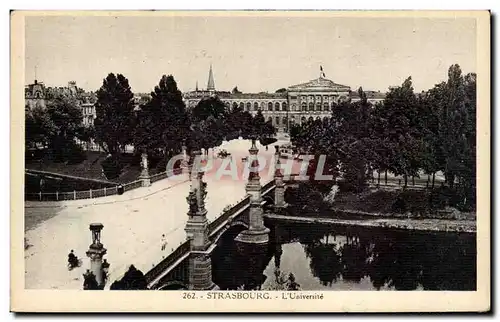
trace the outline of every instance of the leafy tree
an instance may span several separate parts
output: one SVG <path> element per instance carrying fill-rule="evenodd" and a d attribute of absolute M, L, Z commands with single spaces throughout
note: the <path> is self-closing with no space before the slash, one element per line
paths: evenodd
<path fill-rule="evenodd" d="M 361 191 L 366 184 L 368 168 L 370 164 L 374 163 L 375 157 L 372 149 L 374 142 L 372 135 L 373 124 L 372 117 L 372 108 L 370 103 L 368 103 L 366 96 L 360 86 L 358 93 L 361 99 L 359 102 L 351 103 L 348 102 L 342 103 L 333 115 L 333 121 L 338 124 L 338 134 L 343 133 L 343 135 L 333 135 L 333 145 L 337 148 L 337 152 L 341 165 L 341 169 L 348 188 L 357 191 Z"/>
<path fill-rule="evenodd" d="M 396 175 L 403 175 L 405 180 L 405 187 L 407 184 L 408 176 L 413 176 L 418 175 L 418 170 L 420 167 L 420 159 L 422 147 L 421 140 L 422 134 L 419 128 L 419 116 L 416 96 L 413 91 L 411 76 L 403 82 L 402 86 L 391 89 L 385 98 L 383 106 L 379 111 L 379 116 L 386 120 L 387 132 L 387 144 L 391 146 L 390 151 L 394 152 L 391 156 L 391 161 L 388 168 Z"/>
<path fill-rule="evenodd" d="M 211 97 L 209 98 L 203 99 L 195 106 L 191 112 L 191 132 L 189 142 L 190 148 L 203 149 L 207 150 L 221 144 L 223 139 L 225 138 L 229 131 L 230 126 L 226 123 L 228 115 L 224 103 L 217 97 Z"/>
<path fill-rule="evenodd" d="M 277 92 L 274 93 L 283 93 L 287 92 L 287 89 L 285 88 L 281 88 L 275 91 Z"/>
<path fill-rule="evenodd" d="M 226 119 L 227 133 L 227 139 L 233 139 L 237 138 L 244 132 L 247 125 L 243 123 L 243 111 L 238 105 L 229 112 Z"/>
<path fill-rule="evenodd" d="M 268 138 L 276 133 L 276 130 L 271 121 L 266 122 L 263 115 L 261 111 L 259 110 L 255 116 L 254 115 L 252 125 L 253 131 L 253 135 L 258 137 L 262 139 L 264 138 Z"/>
<path fill-rule="evenodd" d="M 63 162 L 67 161 L 72 163 L 76 163 L 82 161 L 84 157 L 82 151 L 76 144 L 75 139 L 81 139 L 84 129 L 82 125 L 83 116 L 81 111 L 77 106 L 76 100 L 71 97 L 60 95 L 47 103 L 46 116 L 43 116 L 43 123 L 42 131 L 48 140 L 48 146 L 51 151 L 54 161 Z M 44 114 L 42 112 L 40 116 Z"/>
<path fill-rule="evenodd" d="M 378 173 L 378 182 L 380 185 L 380 176 L 381 172 L 385 172 L 385 184 L 387 184 L 387 174 L 390 167 L 391 161 L 396 152 L 394 145 L 389 138 L 389 127 L 388 120 L 385 116 L 385 110 L 383 104 L 380 102 L 375 105 L 372 115 L 373 123 L 374 155 L 373 165 Z"/>
<path fill-rule="evenodd" d="M 242 92 L 238 90 L 238 87 L 237 86 L 232 89 L 232 94 L 241 94 Z"/>
<path fill-rule="evenodd" d="M 134 111 L 133 94 L 129 85 L 128 79 L 121 74 L 116 74 L 111 73 L 103 80 L 103 84 L 97 92 L 97 101 L 95 105 L 96 113 L 96 118 L 94 121 L 96 140 L 103 150 L 113 155 L 122 152 L 126 144 L 132 143 L 135 116 Z"/>
<path fill-rule="evenodd" d="M 439 139 L 442 145 L 442 169 L 445 175 L 448 186 L 453 189 L 458 190 L 463 199 L 463 206 L 468 207 L 472 207 L 475 201 L 476 147 L 476 78 L 475 74 L 469 74 L 464 77 L 458 65 L 452 65 L 448 71 L 448 81 L 443 87 L 443 98 L 440 103 L 441 108 L 439 115 Z M 458 187 L 455 187 L 455 181 L 458 181 Z"/>
<path fill-rule="evenodd" d="M 25 110 L 25 137 L 26 147 L 35 147 L 40 146 L 46 147 L 49 143 L 52 136 L 55 131 L 54 125 L 50 119 L 49 115 L 45 109 L 37 106 L 30 110 Z"/>
<path fill-rule="evenodd" d="M 142 106 L 138 113 L 137 122 L 137 127 L 134 139 L 134 143 L 138 151 L 147 151 L 145 152 L 157 151 L 163 153 L 166 159 L 180 151 L 183 144 L 189 134 L 189 121 L 182 95 L 173 76 L 167 76 L 163 75 L 158 84 L 151 94 L 151 100 Z"/>
<path fill-rule="evenodd" d="M 210 97 L 200 100 L 191 112 L 192 121 L 196 122 L 199 121 L 208 119 L 211 116 L 216 119 L 221 118 L 226 118 L 226 108 L 223 102 L 217 97 Z"/>
<path fill-rule="evenodd" d="M 419 104 L 421 108 L 420 119 L 422 134 L 422 141 L 423 145 L 422 154 L 422 161 L 421 166 L 425 173 L 432 176 L 431 188 L 434 188 L 435 178 L 435 173 L 441 169 L 444 163 L 443 154 L 443 147 L 440 138 L 440 124 L 439 119 L 440 111 L 444 97 L 445 82 L 437 85 L 426 93 L 423 93 L 419 99 Z"/>

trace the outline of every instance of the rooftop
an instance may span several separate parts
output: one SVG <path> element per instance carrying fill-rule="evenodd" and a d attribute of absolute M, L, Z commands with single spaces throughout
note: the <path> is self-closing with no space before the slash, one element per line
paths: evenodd
<path fill-rule="evenodd" d="M 307 90 L 311 91 L 320 90 L 350 90 L 350 87 L 345 85 L 339 84 L 332 81 L 323 77 L 318 78 L 305 83 L 289 86 L 291 87 L 288 87 L 289 92 L 291 90 L 295 91 L 296 90 Z"/>

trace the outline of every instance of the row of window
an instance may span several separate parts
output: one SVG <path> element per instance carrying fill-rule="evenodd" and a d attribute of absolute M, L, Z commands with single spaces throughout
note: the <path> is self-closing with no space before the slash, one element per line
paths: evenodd
<path fill-rule="evenodd" d="M 307 101 L 310 102 L 318 102 L 316 103 L 324 102 L 328 102 L 328 101 L 332 102 L 336 100 L 337 96 L 326 96 L 322 95 L 318 96 L 311 95 L 307 96 L 298 96 L 298 98 L 295 96 L 291 96 L 290 98 L 291 100 L 298 99 L 299 102 Z"/>
<path fill-rule="evenodd" d="M 267 105 L 267 109 L 265 109 L 266 105 L 264 102 L 259 103 L 254 101 L 253 106 L 251 102 L 247 102 L 246 104 L 243 102 L 239 102 L 239 105 L 237 102 L 233 102 L 231 107 L 235 108 L 239 106 L 242 110 L 247 111 L 252 111 L 250 110 L 256 111 L 260 109 L 262 110 L 273 111 L 286 111 L 288 110 L 288 106 L 286 102 L 275 102 L 273 105 L 273 102 L 268 102 Z M 230 107 L 230 102 L 225 100 L 224 104 L 228 107 Z"/>
<path fill-rule="evenodd" d="M 245 111 L 258 111 L 259 109 L 264 111 L 288 111 L 288 106 L 286 102 L 275 102 L 273 105 L 273 102 L 269 102 L 266 104 L 263 102 L 260 103 L 256 102 L 253 103 L 249 102 L 246 103 L 242 102 L 232 102 L 232 108 L 238 107 Z M 336 103 L 332 102 L 333 103 L 323 102 L 325 103 L 316 102 L 318 103 L 308 102 L 310 103 L 302 102 L 300 111 L 330 111 L 334 107 Z M 299 110 L 294 103 L 291 110 L 297 111 Z M 231 106 L 229 101 L 225 101 L 224 103 L 228 108 Z M 267 109 L 265 108 L 267 105 Z"/>

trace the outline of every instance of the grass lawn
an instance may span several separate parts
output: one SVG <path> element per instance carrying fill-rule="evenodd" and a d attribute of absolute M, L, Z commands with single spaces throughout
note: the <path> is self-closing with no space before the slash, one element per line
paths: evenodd
<path fill-rule="evenodd" d="M 86 158 L 83 162 L 76 164 L 55 163 L 55 162 L 45 159 L 42 161 L 26 161 L 26 169 L 45 171 L 50 172 L 92 179 L 106 180 L 102 173 L 101 163 L 106 157 L 106 153 L 94 151 L 86 151 Z M 126 165 L 121 174 L 120 177 L 109 181 L 121 183 L 127 183 L 136 180 L 139 176 L 141 171 L 139 163 L 132 155 L 128 154 L 124 156 L 124 158 Z M 150 174 L 161 172 L 154 168 L 150 170 Z"/>

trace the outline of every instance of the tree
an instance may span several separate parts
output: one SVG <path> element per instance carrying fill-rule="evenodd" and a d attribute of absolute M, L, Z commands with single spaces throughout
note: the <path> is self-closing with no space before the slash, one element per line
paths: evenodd
<path fill-rule="evenodd" d="M 332 116 L 334 122 L 338 124 L 337 131 L 337 135 L 332 135 L 333 146 L 336 147 L 341 170 L 346 184 L 345 188 L 351 189 L 358 192 L 365 188 L 367 177 L 367 173 L 376 159 L 373 150 L 374 139 L 372 135 L 373 124 L 372 115 L 372 106 L 367 100 L 365 93 L 360 86 L 358 93 L 361 98 L 359 102 L 352 103 L 348 102 L 341 103 Z"/>
<path fill-rule="evenodd" d="M 238 88 L 239 87 L 235 86 L 232 91 L 232 94 L 241 94 L 242 92 L 238 90 Z"/>
<path fill-rule="evenodd" d="M 421 166 L 425 173 L 432 176 L 431 188 L 434 188 L 435 178 L 435 173 L 441 169 L 444 163 L 442 143 L 440 139 L 440 124 L 439 120 L 440 112 L 444 97 L 445 82 L 442 82 L 426 93 L 422 94 L 419 99 L 419 104 L 421 108 L 420 118 L 420 126 L 422 133 L 422 158 Z"/>
<path fill-rule="evenodd" d="M 391 161 L 388 168 L 396 175 L 403 175 L 405 180 L 406 187 L 408 176 L 416 176 L 420 167 L 420 159 L 422 148 L 421 140 L 422 134 L 419 128 L 419 116 L 416 96 L 413 91 L 412 82 L 411 77 L 408 77 L 401 86 L 391 89 L 387 95 L 381 108 L 378 112 L 378 116 L 384 119 L 387 130 L 386 136 L 388 140 L 384 143 L 391 147 L 390 150 L 394 152 L 391 156 Z"/>
<path fill-rule="evenodd" d="M 387 174 L 392 160 L 395 154 L 395 149 L 394 145 L 389 138 L 389 122 L 385 114 L 385 109 L 383 103 L 380 102 L 375 105 L 372 115 L 373 125 L 374 153 L 373 167 L 378 171 L 378 184 L 380 184 L 380 176 L 381 172 L 385 172 L 385 184 L 387 184 Z"/>
<path fill-rule="evenodd" d="M 137 121 L 137 127 L 134 139 L 134 144 L 138 151 L 143 151 L 147 152 L 156 151 L 163 153 L 166 159 L 175 154 L 180 152 L 183 143 L 189 135 L 189 121 L 182 95 L 172 74 L 168 76 L 163 75 L 159 82 L 151 94 L 151 100 L 142 106 L 138 114 Z"/>
<path fill-rule="evenodd" d="M 226 117 L 226 108 L 223 102 L 217 97 L 211 97 L 200 100 L 191 112 L 192 121 L 196 122 L 208 119 L 212 115 L 215 119 L 224 118 Z"/>
<path fill-rule="evenodd" d="M 447 185 L 452 189 L 458 192 L 464 202 L 460 205 L 467 208 L 473 207 L 475 203 L 476 147 L 476 74 L 470 74 L 463 76 L 459 65 L 454 64 L 448 69 L 448 81 L 442 87 L 442 96 L 440 101 L 439 122 L 439 128 L 438 135 L 441 145 L 441 151 L 442 155 L 441 164 L 441 168 L 445 175 Z M 458 187 L 455 187 L 455 181 L 458 181 Z"/>
<path fill-rule="evenodd" d="M 103 84 L 97 92 L 97 101 L 95 105 L 96 117 L 94 121 L 96 140 L 103 150 L 113 155 L 118 154 L 124 150 L 126 144 L 131 144 L 133 139 L 134 121 L 135 116 L 134 111 L 133 94 L 129 85 L 128 79 L 121 74 L 116 74 L 111 73 L 103 80 Z"/>
<path fill-rule="evenodd" d="M 84 157 L 81 149 L 76 144 L 75 139 L 81 139 L 83 136 L 84 128 L 82 125 L 83 116 L 81 110 L 77 107 L 77 103 L 74 98 L 60 95 L 47 103 L 46 115 L 41 111 L 36 111 L 37 117 L 42 120 L 40 130 L 48 142 L 48 146 L 55 161 L 63 162 L 68 161 L 72 163 L 76 163 L 82 161 Z"/>
<path fill-rule="evenodd" d="M 210 97 L 199 101 L 197 105 L 192 110 L 190 115 L 191 127 L 191 132 L 189 142 L 190 148 L 200 149 L 203 148 L 207 152 L 209 148 L 212 148 L 221 144 L 223 139 L 225 138 L 230 131 L 230 125 L 227 124 L 228 113 L 227 113 L 225 104 L 217 97 Z"/>
<path fill-rule="evenodd" d="M 277 92 L 274 93 L 286 93 L 287 91 L 287 89 L 285 88 L 281 88 L 275 91 Z"/>
<path fill-rule="evenodd" d="M 49 143 L 51 138 L 54 134 L 55 130 L 54 125 L 50 119 L 49 115 L 45 109 L 37 106 L 32 109 L 25 110 L 25 143 L 26 147 L 35 147 L 40 146 L 46 147 Z"/>

